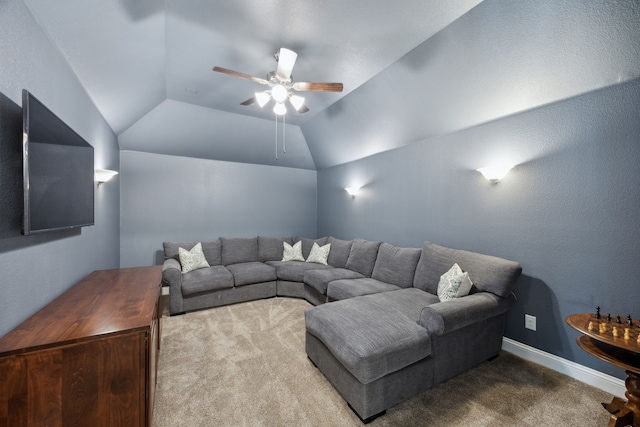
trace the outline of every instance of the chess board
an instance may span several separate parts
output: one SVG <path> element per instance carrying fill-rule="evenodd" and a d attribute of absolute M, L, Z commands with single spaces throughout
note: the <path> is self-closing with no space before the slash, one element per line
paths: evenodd
<path fill-rule="evenodd" d="M 580 330 L 586 334 L 598 340 L 615 346 L 621 348 L 635 348 L 637 350 L 640 346 L 640 321 L 629 317 L 623 318 L 620 316 L 602 315 L 594 314 L 589 317 L 586 323 Z"/>

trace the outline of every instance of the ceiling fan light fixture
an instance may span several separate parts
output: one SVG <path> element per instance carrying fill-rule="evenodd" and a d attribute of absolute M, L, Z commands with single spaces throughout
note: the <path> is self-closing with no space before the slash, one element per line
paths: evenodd
<path fill-rule="evenodd" d="M 298 111 L 304 106 L 305 98 L 297 95 L 296 95 L 291 94 L 289 98 L 290 102 L 294 108 Z"/>
<path fill-rule="evenodd" d="M 286 106 L 282 103 L 279 102 L 275 104 L 273 110 L 275 114 L 280 116 L 285 115 L 287 111 Z"/>
<path fill-rule="evenodd" d="M 271 95 L 276 102 L 278 103 L 282 103 L 286 100 L 288 96 L 288 92 L 286 88 L 282 85 L 280 84 L 276 84 L 271 90 Z"/>
<path fill-rule="evenodd" d="M 261 108 L 268 103 L 271 98 L 271 95 L 267 92 L 256 92 L 255 95 L 256 100 L 258 104 Z"/>

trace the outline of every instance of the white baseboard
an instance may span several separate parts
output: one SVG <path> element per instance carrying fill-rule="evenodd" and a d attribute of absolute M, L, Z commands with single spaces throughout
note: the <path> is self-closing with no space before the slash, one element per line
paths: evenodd
<path fill-rule="evenodd" d="M 624 397 L 626 388 L 623 380 L 603 373 L 557 356 L 540 350 L 505 337 L 504 336 L 503 341 L 502 349 L 524 359 L 538 364 L 600 389 L 615 396 Z"/>

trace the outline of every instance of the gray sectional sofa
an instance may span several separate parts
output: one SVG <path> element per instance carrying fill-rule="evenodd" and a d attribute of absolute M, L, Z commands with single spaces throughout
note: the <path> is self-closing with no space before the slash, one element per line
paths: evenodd
<path fill-rule="evenodd" d="M 197 242 L 164 242 L 163 283 L 170 287 L 170 313 L 174 315 L 188 311 L 274 296 L 304 298 L 315 306 L 305 312 L 306 350 L 308 357 L 333 385 L 361 420 L 367 422 L 382 414 L 390 407 L 486 360 L 498 355 L 501 348 L 506 313 L 516 301 L 512 289 L 522 270 L 517 262 L 471 252 L 447 248 L 428 242 L 421 248 L 400 248 L 387 243 L 355 239 L 350 241 L 327 237 L 317 239 L 295 238 L 224 238 L 202 243 L 203 252 L 210 266 L 182 274 L 177 248 L 191 249 Z M 474 283 L 468 295 L 443 302 L 438 296 L 439 281 L 456 262 Z M 331 243 L 326 264 L 302 261 L 282 261 L 284 242 L 290 245 L 301 240 L 303 258 L 307 260 L 315 242 L 320 247 Z"/>

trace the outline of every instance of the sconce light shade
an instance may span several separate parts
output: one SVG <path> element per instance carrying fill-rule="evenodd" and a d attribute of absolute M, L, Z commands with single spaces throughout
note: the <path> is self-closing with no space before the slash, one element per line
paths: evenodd
<path fill-rule="evenodd" d="M 349 195 L 353 198 L 354 198 L 359 194 L 360 188 L 361 187 L 347 187 L 345 189 Z"/>
<path fill-rule="evenodd" d="M 116 171 L 109 170 L 103 169 L 96 169 L 95 172 L 95 181 L 99 184 L 101 184 L 108 181 L 116 175 L 119 173 Z"/>
<path fill-rule="evenodd" d="M 502 179 L 512 168 L 512 166 L 493 166 L 491 167 L 485 167 L 477 169 L 478 172 L 482 173 L 483 176 L 492 183 L 496 183 Z"/>

